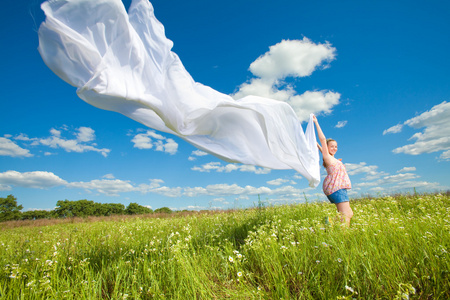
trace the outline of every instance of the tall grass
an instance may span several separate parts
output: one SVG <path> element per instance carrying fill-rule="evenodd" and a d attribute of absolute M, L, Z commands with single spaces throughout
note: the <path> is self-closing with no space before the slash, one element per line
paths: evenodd
<path fill-rule="evenodd" d="M 335 207 L 327 203 L 270 207 L 259 206 L 253 209 L 203 214 L 191 214 L 168 218 L 106 218 L 93 222 L 63 223 L 45 226 L 29 226 L 3 229 L 0 233 L 0 298 L 5 299 L 256 299 L 450 299 L 449 260 L 450 196 L 435 194 L 364 199 L 351 202 L 355 214 L 350 228 L 342 227 L 338 220 L 325 225 L 324 218 L 329 216 L 333 221 L 336 216 Z"/>

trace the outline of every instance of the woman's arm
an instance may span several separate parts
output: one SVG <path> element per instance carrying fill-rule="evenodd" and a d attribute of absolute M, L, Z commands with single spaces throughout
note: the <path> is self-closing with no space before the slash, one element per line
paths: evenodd
<path fill-rule="evenodd" d="M 319 149 L 322 153 L 323 159 L 326 165 L 330 164 L 331 156 L 328 151 L 327 143 L 326 138 L 321 128 L 315 115 L 313 117 L 314 124 L 315 123 L 319 140 L 321 144 L 321 147 L 319 144 L 317 145 Z"/>
<path fill-rule="evenodd" d="M 317 145 L 317 146 L 320 152 L 322 152 L 322 148 L 318 142 Z"/>

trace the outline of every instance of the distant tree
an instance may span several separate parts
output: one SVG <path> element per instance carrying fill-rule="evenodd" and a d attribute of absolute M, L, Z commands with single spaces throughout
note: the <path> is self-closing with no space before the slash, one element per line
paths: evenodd
<path fill-rule="evenodd" d="M 21 205 L 17 205 L 17 198 L 16 198 L 12 195 L 8 195 L 6 198 L 0 197 L 0 221 L 19 220 L 21 217 L 21 211 L 24 207 Z"/>
<path fill-rule="evenodd" d="M 50 218 L 52 217 L 52 213 L 51 211 L 41 210 L 31 210 L 22 213 L 22 219 L 25 220 L 33 220 L 37 219 Z"/>
<path fill-rule="evenodd" d="M 57 201 L 55 210 L 55 214 L 59 217 L 84 217 L 91 216 L 100 215 L 101 209 L 101 205 L 93 201 L 84 199 L 85 200 L 72 201 L 66 200 L 62 201 L 62 200 Z"/>
<path fill-rule="evenodd" d="M 104 203 L 106 204 L 101 204 L 102 214 L 102 215 L 106 216 L 115 215 L 119 215 L 124 214 L 126 213 L 124 205 L 119 203 Z"/>
<path fill-rule="evenodd" d="M 155 211 L 153 212 L 158 213 L 164 213 L 171 214 L 172 212 L 173 211 L 169 208 L 167 207 L 163 207 L 161 208 L 155 209 Z"/>
<path fill-rule="evenodd" d="M 131 215 L 138 214 L 146 214 L 154 212 L 152 210 L 152 209 L 140 205 L 136 203 L 130 203 L 125 210 L 127 214 Z"/>

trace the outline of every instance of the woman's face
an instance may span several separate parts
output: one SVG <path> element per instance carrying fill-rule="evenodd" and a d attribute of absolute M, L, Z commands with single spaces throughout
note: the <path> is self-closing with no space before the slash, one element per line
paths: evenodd
<path fill-rule="evenodd" d="M 338 149 L 337 144 L 337 142 L 335 141 L 330 141 L 327 145 L 329 154 L 333 156 L 334 156 Z"/>

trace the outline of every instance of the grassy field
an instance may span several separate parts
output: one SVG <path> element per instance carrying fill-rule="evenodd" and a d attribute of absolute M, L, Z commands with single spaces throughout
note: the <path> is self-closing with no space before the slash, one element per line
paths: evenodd
<path fill-rule="evenodd" d="M 19 221 L 0 224 L 0 262 L 2 269 L 0 277 L 0 299 L 450 299 L 449 255 L 450 237 L 450 195 L 434 194 L 360 199 L 351 202 L 355 214 L 350 228 L 342 227 L 337 220 L 326 225 L 325 217 L 336 218 L 335 206 L 327 203 L 315 203 L 269 207 L 260 206 L 252 209 L 221 212 L 195 213 L 165 217 L 143 216 L 131 218 L 120 217 L 112 218 L 30 222 Z"/>

